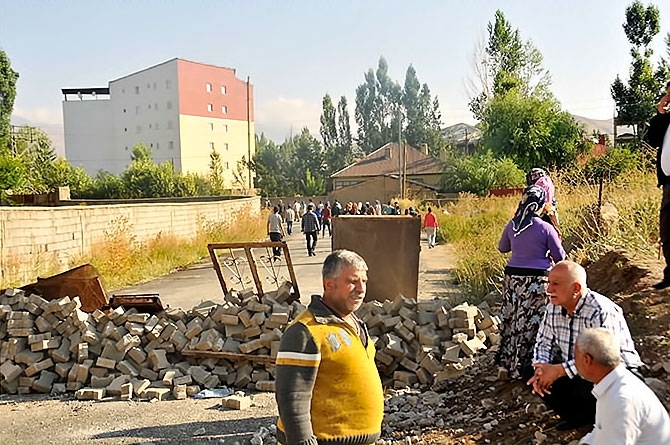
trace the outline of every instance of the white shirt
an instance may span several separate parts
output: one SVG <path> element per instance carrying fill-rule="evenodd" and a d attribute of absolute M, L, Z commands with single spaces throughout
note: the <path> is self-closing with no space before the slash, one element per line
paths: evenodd
<path fill-rule="evenodd" d="M 268 216 L 269 230 L 270 233 L 274 232 L 277 233 L 283 233 L 283 230 L 282 225 L 283 221 L 281 215 L 273 213 Z"/>
<path fill-rule="evenodd" d="M 295 213 L 293 209 L 289 207 L 286 211 L 286 221 L 289 222 L 293 222 L 295 218 Z"/>
<path fill-rule="evenodd" d="M 597 400 L 595 425 L 594 430 L 582 438 L 579 443 L 591 445 L 651 445 L 670 444 L 670 419 L 667 411 L 650 388 L 621 364 L 595 385 L 592 391 Z"/>

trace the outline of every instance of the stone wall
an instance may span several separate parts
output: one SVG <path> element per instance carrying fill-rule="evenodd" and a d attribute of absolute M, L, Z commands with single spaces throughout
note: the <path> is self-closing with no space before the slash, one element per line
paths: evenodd
<path fill-rule="evenodd" d="M 255 197 L 206 202 L 150 203 L 85 206 L 39 207 L 0 207 L 0 283 L 26 283 L 34 281 L 37 274 L 47 270 L 59 272 L 73 266 L 91 252 L 92 247 L 104 241 L 106 232 L 125 225 L 138 241 L 150 240 L 160 234 L 191 238 L 195 236 L 202 220 L 211 221 L 228 221 L 238 212 L 248 207 L 255 212 L 260 212 L 259 198 Z"/>

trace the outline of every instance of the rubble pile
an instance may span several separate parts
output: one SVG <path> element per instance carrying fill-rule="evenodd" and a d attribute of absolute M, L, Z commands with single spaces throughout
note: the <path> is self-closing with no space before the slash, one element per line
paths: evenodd
<path fill-rule="evenodd" d="M 403 388 L 409 386 L 427 386 L 463 376 L 466 368 L 473 364 L 472 358 L 478 351 L 487 349 L 487 345 L 497 345 L 500 340 L 499 328 L 500 318 L 490 315 L 488 306 L 485 302 L 478 306 L 472 306 L 465 303 L 452 308 L 446 300 L 416 301 L 400 296 L 392 301 L 366 303 L 358 311 L 359 316 L 366 322 L 371 336 L 376 339 L 377 352 L 376 361 L 384 380 L 384 387 Z"/>
<path fill-rule="evenodd" d="M 206 301 L 187 312 L 170 308 L 154 315 L 139 312 L 134 308 L 126 310 L 122 307 L 89 313 L 82 311 L 79 297 L 48 301 L 35 294 L 26 295 L 22 290 L 8 289 L 0 296 L 0 382 L 3 392 L 23 394 L 32 392 L 57 394 L 75 390 L 78 398 L 97 400 L 107 396 L 117 396 L 125 400 L 136 397 L 161 400 L 169 395 L 179 400 L 205 389 L 225 385 L 265 391 L 274 391 L 274 366 L 271 359 L 276 353 L 283 330 L 291 319 L 305 309 L 298 301 L 291 302 L 291 283 L 285 283 L 276 291 L 266 293 L 261 299 L 252 291 L 230 292 L 222 305 Z M 205 352 L 229 352 L 230 358 L 202 357 Z M 194 358 L 193 353 L 202 355 Z"/>

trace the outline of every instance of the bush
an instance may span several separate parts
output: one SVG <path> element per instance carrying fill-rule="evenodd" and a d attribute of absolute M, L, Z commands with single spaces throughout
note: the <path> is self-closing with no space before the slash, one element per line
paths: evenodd
<path fill-rule="evenodd" d="M 522 187 L 525 183 L 525 173 L 509 158 L 495 158 L 491 153 L 456 159 L 448 164 L 443 174 L 441 183 L 444 191 L 451 192 L 464 192 L 473 193 L 480 196 L 485 196 L 491 188 L 509 188 Z"/>
<path fill-rule="evenodd" d="M 640 169 L 642 165 L 640 152 L 634 151 L 627 147 L 608 148 L 603 155 L 589 159 L 583 169 L 585 179 L 590 183 L 597 183 L 601 177 L 608 182 L 614 181 L 623 176 Z"/>

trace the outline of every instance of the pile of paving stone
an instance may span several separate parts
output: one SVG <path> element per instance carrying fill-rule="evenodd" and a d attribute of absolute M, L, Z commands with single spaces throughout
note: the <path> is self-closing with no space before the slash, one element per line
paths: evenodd
<path fill-rule="evenodd" d="M 106 397 L 162 399 L 169 396 L 181 399 L 207 389 L 227 386 L 251 390 L 274 391 L 274 359 L 284 329 L 305 307 L 293 299 L 292 286 L 287 281 L 276 291 L 266 293 L 260 298 L 252 290 L 230 291 L 222 303 L 204 302 L 187 311 L 171 307 L 154 315 L 120 307 L 88 313 L 83 311 L 78 297 L 48 301 L 35 294 L 26 295 L 22 290 L 8 289 L 0 296 L 0 385 L 3 391 L 11 394 L 76 392 L 77 398 L 98 400 Z M 369 327 L 378 350 L 376 360 L 386 385 L 395 388 L 430 384 L 462 375 L 476 352 L 498 341 L 498 319 L 487 314 L 485 307 L 462 305 L 451 308 L 442 300 L 414 302 L 401 296 L 392 301 L 365 303 L 358 312 Z"/>
<path fill-rule="evenodd" d="M 499 343 L 500 339 L 499 329 L 500 319 L 489 314 L 489 308 L 486 302 L 477 307 L 464 303 L 452 308 L 446 300 L 416 301 L 399 296 L 392 301 L 366 303 L 357 311 L 369 328 L 370 335 L 376 339 L 377 352 L 376 361 L 381 374 L 385 377 L 384 384 L 388 387 L 398 388 L 417 386 L 426 386 L 462 376 L 472 363 L 472 358 L 477 352 Z"/>
<path fill-rule="evenodd" d="M 288 302 L 291 297 L 291 283 L 286 283 L 277 291 L 266 293 L 261 299 L 251 291 L 228 293 L 223 304 L 204 302 L 186 312 L 179 309 L 169 309 L 153 315 L 122 307 L 90 313 L 82 312 L 79 297 L 47 301 L 36 294 L 26 295 L 22 290 L 8 289 L 0 296 L 0 384 L 4 393 L 25 394 L 32 392 L 56 394 L 74 390 L 80 399 L 99 399 L 114 395 L 128 400 L 134 396 L 160 400 L 170 394 L 178 400 L 197 393 L 204 388 L 214 388 L 226 385 L 255 390 L 274 391 L 272 358 L 276 353 L 282 333 L 289 321 L 305 309 L 298 301 Z M 187 353 L 229 352 L 232 358 L 193 357 Z M 269 358 L 261 361 L 253 360 L 260 357 Z"/>

